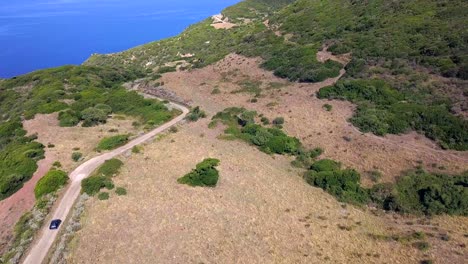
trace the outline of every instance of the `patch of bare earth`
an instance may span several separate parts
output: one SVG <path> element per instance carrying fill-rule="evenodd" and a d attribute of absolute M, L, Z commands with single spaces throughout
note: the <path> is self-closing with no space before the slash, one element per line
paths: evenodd
<path fill-rule="evenodd" d="M 229 18 L 225 17 L 221 14 L 216 15 L 212 16 L 213 21 L 214 22 L 210 25 L 216 29 L 229 29 L 234 27 L 237 26 L 236 24 L 229 22 Z"/>
<path fill-rule="evenodd" d="M 62 170 L 70 172 L 80 164 L 75 162 L 71 159 L 72 153 L 76 151 L 83 153 L 84 159 L 88 159 L 97 154 L 94 149 L 102 137 L 113 135 L 117 133 L 134 133 L 138 132 L 132 126 L 132 119 L 125 120 L 109 119 L 108 123 L 100 126 L 89 128 L 78 127 L 66 128 L 58 126 L 57 114 L 50 114 L 48 115 L 37 115 L 34 119 L 25 121 L 23 125 L 29 136 L 36 133 L 38 137 L 37 141 L 41 142 L 46 148 L 45 159 L 38 162 L 38 169 L 34 174 L 31 180 L 25 183 L 23 188 L 7 199 L 0 201 L 0 242 L 0 252 L 6 249 L 13 237 L 13 228 L 15 224 L 23 214 L 31 209 L 35 204 L 34 189 L 36 184 L 50 169 L 55 161 L 59 161 L 62 165 Z M 119 131 L 117 132 L 108 132 L 112 129 Z M 54 147 L 46 147 L 50 144 L 54 145 Z M 79 148 L 79 150 L 72 150 L 75 148 Z"/>
<path fill-rule="evenodd" d="M 399 243 L 375 240 L 368 234 L 386 234 L 387 230 L 378 217 L 350 206 L 344 207 L 332 197 L 321 190 L 307 185 L 290 166 L 290 157 L 269 156 L 240 141 L 226 141 L 217 139 L 222 129 L 206 130 L 209 120 L 205 119 L 201 122 L 188 124 L 179 131 L 145 147 L 143 152 L 124 160 L 125 166 L 119 176 L 115 178 L 116 186 L 124 186 L 128 191 L 128 196 L 113 196 L 107 201 L 90 200 L 86 214 L 82 221 L 83 229 L 77 233 L 69 263 L 294 263 L 347 263 L 351 262 L 368 263 L 384 262 L 401 263 L 416 263 L 423 255 L 417 250 Z M 199 162 L 208 156 L 220 159 L 220 180 L 216 188 L 194 188 L 176 183 L 177 179 L 190 171 Z"/>

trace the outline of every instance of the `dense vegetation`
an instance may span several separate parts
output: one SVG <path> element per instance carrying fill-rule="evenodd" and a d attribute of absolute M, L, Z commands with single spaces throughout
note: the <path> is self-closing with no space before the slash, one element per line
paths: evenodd
<path fill-rule="evenodd" d="M 322 89 L 316 94 L 319 98 L 342 99 L 346 99 L 358 104 L 357 110 L 351 122 L 364 132 L 372 132 L 378 135 L 384 135 L 388 133 L 395 134 L 404 133 L 411 129 L 422 132 L 428 137 L 438 142 L 442 147 L 459 150 L 468 150 L 468 121 L 454 116 L 450 112 L 445 104 L 435 104 L 429 105 L 419 103 L 403 93 L 395 89 L 391 88 L 388 84 L 381 80 L 354 80 L 352 81 L 341 81 L 334 85 Z"/>
<path fill-rule="evenodd" d="M 351 203 L 358 205 L 366 204 L 371 202 L 386 210 L 391 210 L 404 213 L 435 215 L 435 214 L 468 215 L 468 171 L 461 175 L 446 175 L 432 174 L 421 170 L 411 171 L 406 173 L 398 179 L 395 184 L 388 183 L 378 184 L 369 189 L 360 186 L 360 174 L 352 169 L 341 169 L 341 164 L 332 160 L 324 159 L 314 163 L 304 177 L 309 184 L 319 187 L 323 189 L 341 201 Z"/>
<path fill-rule="evenodd" d="M 163 103 L 156 100 L 145 99 L 135 92 L 129 92 L 119 85 L 124 82 L 145 76 L 144 72 L 136 70 L 129 66 L 124 69 L 120 68 L 77 66 L 65 66 L 52 69 L 42 70 L 0 82 L 0 199 L 4 199 L 20 189 L 24 182 L 30 179 L 37 167 L 36 161 L 43 158 L 44 151 L 42 145 L 34 141 L 35 137 L 26 137 L 26 132 L 23 130 L 21 120 L 33 118 L 35 114 L 42 113 L 46 114 L 60 111 L 59 118 L 61 126 L 74 126 L 80 123 L 84 126 L 91 126 L 105 122 L 110 113 L 122 114 L 133 116 L 149 127 L 160 124 L 170 119 L 177 114 L 176 110 L 170 113 Z"/>
<path fill-rule="evenodd" d="M 248 0 L 228 8 L 223 12 L 234 21 L 243 25 L 229 30 L 218 30 L 211 27 L 212 20 L 208 19 L 191 26 L 178 36 L 173 38 L 151 43 L 110 56 L 104 55 L 94 55 L 85 63 L 89 65 L 111 65 L 127 63 L 143 68 L 147 68 L 147 63 L 151 62 L 152 69 L 157 75 L 159 67 L 170 61 L 180 60 L 180 54 L 195 54 L 190 58 L 183 58 L 196 67 L 202 67 L 218 61 L 230 53 L 234 52 L 248 56 L 260 56 L 265 59 L 264 67 L 275 72 L 275 74 L 281 77 L 308 82 L 314 82 L 321 81 L 329 77 L 338 76 L 340 70 L 343 66 L 337 62 L 329 61 L 322 63 L 318 62 L 315 55 L 321 44 L 316 43 L 305 46 L 300 46 L 290 42 L 285 42 L 283 36 L 278 36 L 262 23 L 268 16 L 291 1 L 276 1 Z M 251 18 L 251 23 L 243 23 L 243 18 Z"/>
<path fill-rule="evenodd" d="M 123 166 L 123 162 L 119 160 L 114 158 L 106 161 L 89 177 L 85 179 L 81 182 L 82 191 L 92 196 L 98 193 L 102 188 L 113 189 L 114 187 L 112 177 L 116 176 L 119 172 L 122 166 Z"/>
<path fill-rule="evenodd" d="M 297 156 L 293 164 L 300 167 L 307 166 L 317 157 L 322 154 L 322 150 L 318 148 L 313 150 L 306 150 L 298 139 L 287 135 L 280 129 L 276 127 L 267 127 L 257 124 L 258 114 L 254 111 L 249 111 L 243 108 L 232 107 L 218 113 L 213 117 L 212 126 L 218 122 L 221 122 L 228 127 L 223 131 L 230 137 L 243 140 L 257 147 L 262 151 L 269 154 L 284 154 Z M 284 118 L 277 118 L 276 121 L 279 124 L 284 122 Z"/>
<path fill-rule="evenodd" d="M 66 184 L 68 182 L 69 178 L 66 172 L 58 170 L 50 170 L 44 177 L 40 179 L 35 187 L 34 191 L 36 199 L 38 199 L 43 196 L 47 194 L 52 193 L 56 191 Z"/>
<path fill-rule="evenodd" d="M 0 123 L 0 200 L 7 198 L 22 187 L 24 182 L 28 181 L 36 170 L 37 166 L 36 164 L 37 160 L 42 159 L 44 154 L 43 145 L 34 141 L 35 137 L 27 137 L 26 133 L 23 129 L 20 120 L 16 119 Z"/>
<path fill-rule="evenodd" d="M 178 179 L 178 183 L 185 184 L 192 186 L 211 187 L 215 187 L 218 181 L 219 177 L 219 173 L 216 167 L 220 162 L 218 159 L 208 158 L 196 165 L 196 168 L 189 173 L 182 177 Z"/>
<path fill-rule="evenodd" d="M 96 148 L 97 151 L 110 150 L 111 150 L 124 145 L 128 142 L 129 138 L 129 135 L 115 135 L 117 136 L 106 137 L 101 140 Z"/>
<path fill-rule="evenodd" d="M 360 177 L 359 173 L 352 169 L 341 169 L 341 164 L 332 160 L 324 159 L 316 162 L 311 166 L 311 170 L 306 173 L 305 178 L 308 183 L 321 188 L 335 196 L 341 201 L 356 204 L 362 204 L 369 201 L 369 196 L 367 191 L 360 186 Z"/>
<path fill-rule="evenodd" d="M 352 52 L 354 58 L 363 59 L 368 63 L 382 58 L 403 60 L 428 67 L 447 77 L 455 77 L 467 79 L 468 59 L 465 52 L 468 48 L 466 40 L 468 35 L 464 27 L 466 23 L 466 15 L 464 11 L 468 8 L 468 2 L 461 0 L 448 1 L 442 0 L 426 0 L 394 1 L 372 0 L 368 1 L 340 0 L 321 1 L 317 0 L 298 0 L 282 10 L 271 19 L 272 23 L 278 25 L 281 31 L 294 34 L 290 40 L 302 45 L 331 42 L 330 50 L 336 53 Z"/>

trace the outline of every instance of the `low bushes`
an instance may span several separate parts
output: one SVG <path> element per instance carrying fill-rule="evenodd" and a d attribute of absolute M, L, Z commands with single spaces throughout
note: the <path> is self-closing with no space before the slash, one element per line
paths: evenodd
<path fill-rule="evenodd" d="M 456 176 L 432 174 L 422 171 L 417 171 L 408 174 L 400 178 L 396 184 L 396 193 L 395 197 L 390 196 L 387 199 L 394 201 L 393 207 L 402 212 L 408 213 L 415 212 L 432 215 L 433 214 L 468 215 L 468 173 Z"/>
<path fill-rule="evenodd" d="M 403 133 L 411 129 L 422 132 L 428 137 L 438 142 L 441 147 L 450 149 L 461 150 L 468 150 L 468 121 L 462 119 L 451 114 L 445 104 L 423 104 L 416 102 L 404 94 L 392 88 L 382 80 L 355 80 L 351 81 L 340 81 L 336 85 L 323 88 L 317 93 L 318 98 L 341 99 L 345 99 L 358 104 L 357 110 L 350 121 L 363 132 L 371 132 L 377 135 L 394 134 Z"/>
<path fill-rule="evenodd" d="M 466 216 L 468 213 L 468 171 L 461 175 L 452 175 L 432 174 L 421 170 L 408 172 L 403 176 L 399 178 L 395 184 L 389 183 L 376 184 L 372 188 L 367 189 L 360 186 L 360 177 L 359 173 L 351 169 L 341 169 L 341 164 L 332 160 L 325 159 L 313 163 L 309 170 L 304 177 L 309 184 L 319 187 L 336 197 L 341 201 L 359 205 L 372 202 L 384 209 L 405 213 L 433 215 L 445 214 Z"/>
<path fill-rule="evenodd" d="M 341 164 L 332 160 L 325 159 L 316 162 L 311 166 L 311 170 L 306 173 L 305 176 L 306 181 L 310 184 L 321 188 L 338 198 L 341 201 L 356 204 L 362 204 L 369 201 L 368 191 L 360 186 L 360 177 L 359 173 L 351 169 L 341 169 Z"/>
<path fill-rule="evenodd" d="M 214 121 L 219 120 L 229 127 L 225 131 L 225 133 L 230 134 L 246 141 L 254 145 L 258 146 L 260 150 L 267 153 L 286 154 L 295 154 L 303 147 L 297 138 L 289 137 L 281 130 L 277 128 L 266 128 L 255 123 L 255 119 L 258 114 L 254 111 L 248 111 L 243 108 L 228 108 L 221 112 L 217 113 L 213 118 Z M 281 123 L 285 119 L 277 118 L 277 123 Z"/>
<path fill-rule="evenodd" d="M 202 118 L 204 118 L 206 117 L 206 113 L 198 106 L 194 107 L 196 108 L 191 109 L 190 113 L 187 115 L 186 119 L 192 122 L 195 122 Z"/>
<path fill-rule="evenodd" d="M 78 162 L 82 157 L 83 156 L 81 152 L 73 152 L 72 155 L 72 160 L 76 162 Z"/>
<path fill-rule="evenodd" d="M 209 158 L 204 160 L 200 163 L 196 165 L 196 168 L 189 173 L 182 177 L 178 179 L 178 183 L 185 184 L 191 186 L 212 187 L 216 186 L 219 177 L 219 173 L 215 167 L 219 165 L 220 161 L 217 159 Z"/>
<path fill-rule="evenodd" d="M 95 174 L 96 175 L 101 175 L 107 177 L 111 177 L 117 174 L 122 166 L 123 166 L 123 162 L 118 159 L 114 158 L 115 159 L 111 159 L 104 162 L 104 164 L 99 167 Z"/>
<path fill-rule="evenodd" d="M 98 193 L 101 189 L 106 187 L 107 186 L 112 184 L 112 181 L 108 177 L 95 175 L 87 178 L 82 181 L 81 185 L 83 192 L 87 193 L 88 195 L 93 196 Z"/>
<path fill-rule="evenodd" d="M 43 196 L 47 194 L 52 193 L 56 191 L 66 184 L 68 182 L 69 178 L 66 172 L 59 170 L 50 170 L 44 177 L 39 180 L 35 187 L 34 191 L 36 199 L 38 199 Z"/>
<path fill-rule="evenodd" d="M 98 193 L 103 188 L 107 188 L 109 191 L 115 188 L 112 178 L 119 173 L 120 169 L 123 165 L 123 162 L 118 159 L 114 158 L 106 161 L 89 177 L 83 180 L 81 184 L 83 192 L 87 193 L 88 195 L 92 196 Z"/>
<path fill-rule="evenodd" d="M 107 150 L 111 150 L 124 145 L 128 142 L 129 138 L 129 135 L 117 135 L 115 136 L 104 138 L 100 141 L 96 149 L 97 149 L 97 151 Z"/>
<path fill-rule="evenodd" d="M 109 193 L 105 192 L 102 192 L 98 194 L 98 199 L 101 200 L 108 200 L 110 196 L 109 197 Z"/>
<path fill-rule="evenodd" d="M 115 191 L 116 194 L 120 196 L 128 195 L 127 194 L 127 190 L 125 188 L 121 187 L 117 187 Z"/>

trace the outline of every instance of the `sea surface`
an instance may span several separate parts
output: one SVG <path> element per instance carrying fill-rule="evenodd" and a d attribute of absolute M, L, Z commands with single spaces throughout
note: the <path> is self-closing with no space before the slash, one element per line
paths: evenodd
<path fill-rule="evenodd" d="M 0 77 L 8 78 L 40 69 L 54 67 L 69 64 L 80 64 L 88 58 L 92 53 L 111 53 L 121 51 L 142 44 L 176 35 L 190 25 L 212 15 L 219 13 L 223 9 L 241 0 L 84 0 L 5 0 L 0 2 Z"/>

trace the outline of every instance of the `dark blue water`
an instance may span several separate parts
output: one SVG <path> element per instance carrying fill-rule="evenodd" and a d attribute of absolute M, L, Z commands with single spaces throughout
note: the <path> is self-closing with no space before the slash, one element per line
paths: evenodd
<path fill-rule="evenodd" d="M 0 77 L 12 77 L 35 70 L 69 64 L 80 64 L 93 53 L 110 53 L 120 51 L 152 41 L 176 35 L 189 25 L 219 12 L 224 8 L 241 0 L 170 0 L 166 1 L 158 0 L 2 0 L 0 4 Z"/>

